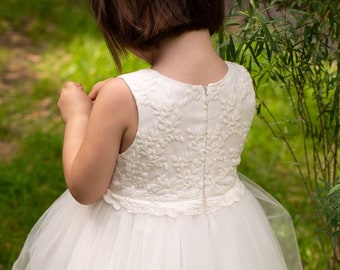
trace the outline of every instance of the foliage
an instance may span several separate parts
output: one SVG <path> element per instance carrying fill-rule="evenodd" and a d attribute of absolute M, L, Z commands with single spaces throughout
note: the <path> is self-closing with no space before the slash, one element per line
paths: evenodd
<path fill-rule="evenodd" d="M 56 103 L 60 87 L 65 80 L 80 81 L 87 90 L 97 81 L 117 74 L 105 45 L 88 10 L 87 1 L 77 0 L 70 1 L 54 0 L 0 1 L 0 76 L 0 242 L 0 270 L 10 269 L 22 246 L 29 231 L 40 216 L 65 189 L 61 166 L 61 152 L 63 126 L 58 113 Z M 289 158 L 287 151 L 279 141 L 274 139 L 259 118 L 255 118 L 242 158 L 241 171 L 248 175 L 252 175 L 263 187 L 268 188 L 275 197 L 281 200 L 294 217 L 300 246 L 306 270 L 322 269 L 322 259 L 317 239 L 313 234 L 313 213 L 310 205 L 306 205 L 303 187 L 296 184 L 298 180 L 294 172 L 289 170 L 292 166 L 286 162 Z M 282 98 L 276 98 L 278 92 L 272 93 L 270 84 L 261 84 L 261 95 L 271 106 L 274 113 L 280 112 L 285 105 Z M 147 66 L 131 56 L 123 62 L 124 72 L 129 72 Z M 300 149 L 300 145 L 295 146 Z"/>
<path fill-rule="evenodd" d="M 60 88 L 65 81 L 70 80 L 81 82 L 86 89 L 90 90 L 93 84 L 108 77 L 118 75 L 105 44 L 89 11 L 87 1 L 37 0 L 24 1 L 18 0 L 0 1 L 0 162 L 0 270 L 11 269 L 12 264 L 17 257 L 32 226 L 57 197 L 65 190 L 61 160 L 61 152 L 63 133 L 63 124 L 58 113 L 57 102 Z M 125 72 L 129 72 L 147 65 L 130 55 L 123 63 Z"/>
<path fill-rule="evenodd" d="M 283 1 L 279 0 L 270 2 L 264 0 L 250 1 L 249 6 L 244 6 L 243 1 L 239 0 L 236 6 L 231 9 L 226 25 L 226 31 L 221 31 L 219 35 L 219 52 L 222 57 L 229 60 L 239 62 L 247 67 L 252 74 L 259 102 L 257 111 L 258 115 L 265 123 L 275 137 L 283 141 L 290 153 L 303 184 L 319 217 L 316 221 L 319 232 L 326 232 L 328 236 L 325 243 L 325 234 L 320 233 L 320 239 L 328 269 L 340 269 L 340 249 L 339 245 L 340 225 L 339 144 L 340 56 L 340 17 L 339 12 L 340 2 L 331 0 L 315 0 Z M 262 97 L 268 95 L 269 84 L 273 94 L 280 93 L 287 103 L 286 110 L 275 113 L 273 109 Z M 301 151 L 296 151 L 299 144 L 303 146 Z M 329 248 L 333 249 L 330 257 Z"/>

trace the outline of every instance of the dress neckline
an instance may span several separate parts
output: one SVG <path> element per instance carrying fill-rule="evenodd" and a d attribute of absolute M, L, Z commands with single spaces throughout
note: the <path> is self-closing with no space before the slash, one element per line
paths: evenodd
<path fill-rule="evenodd" d="M 175 79 L 165 75 L 151 68 L 146 69 L 146 70 L 151 72 L 152 73 L 157 75 L 157 76 L 167 80 L 168 81 L 175 83 L 179 85 L 195 87 L 199 87 L 206 86 L 208 87 L 218 85 L 222 83 L 224 81 L 230 76 L 231 70 L 231 66 L 233 66 L 229 63 L 231 62 L 225 61 L 226 66 L 227 64 L 228 69 L 222 78 L 221 78 L 215 82 L 210 83 L 206 84 L 192 84 L 181 81 Z"/>

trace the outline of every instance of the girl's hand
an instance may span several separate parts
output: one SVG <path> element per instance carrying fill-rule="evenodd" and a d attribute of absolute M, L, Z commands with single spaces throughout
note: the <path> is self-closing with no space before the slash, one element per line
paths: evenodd
<path fill-rule="evenodd" d="M 67 82 L 62 89 L 58 102 L 58 106 L 60 110 L 62 119 L 66 124 L 71 118 L 75 117 L 84 116 L 88 117 L 91 111 L 92 107 L 92 100 L 86 94 L 82 86 L 73 82 Z"/>
<path fill-rule="evenodd" d="M 88 96 L 89 96 L 92 101 L 93 102 L 94 102 L 101 88 L 108 82 L 114 78 L 108 78 L 108 79 L 101 81 L 95 84 L 92 88 Z"/>

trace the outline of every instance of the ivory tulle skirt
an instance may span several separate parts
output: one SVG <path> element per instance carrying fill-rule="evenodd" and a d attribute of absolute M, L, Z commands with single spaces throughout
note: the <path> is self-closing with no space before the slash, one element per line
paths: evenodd
<path fill-rule="evenodd" d="M 146 214 L 127 213 L 124 209 L 116 211 L 109 203 L 101 201 L 93 205 L 85 206 L 78 204 L 67 191 L 60 196 L 35 225 L 29 235 L 19 257 L 13 266 L 14 270 L 30 269 L 35 270 L 84 270 L 91 269 L 100 270 L 132 270 L 293 270 L 302 269 L 294 232 L 290 217 L 281 205 L 256 185 L 241 176 L 244 183 L 247 188 L 240 201 L 209 214 L 203 214 L 190 216 L 182 215 L 175 217 L 163 216 L 159 217 Z"/>

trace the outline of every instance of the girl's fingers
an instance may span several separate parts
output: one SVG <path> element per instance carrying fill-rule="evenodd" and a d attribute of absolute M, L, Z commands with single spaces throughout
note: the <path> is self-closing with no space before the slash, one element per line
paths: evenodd
<path fill-rule="evenodd" d="M 96 98 L 98 93 L 105 83 L 106 83 L 113 78 L 108 78 L 108 79 L 101 81 L 95 84 L 92 88 L 88 96 L 90 97 L 93 102 Z"/>
<path fill-rule="evenodd" d="M 78 83 L 70 81 L 68 83 L 67 81 L 63 87 L 63 89 L 71 89 L 69 90 L 75 89 L 79 89 L 83 91 L 84 91 L 84 89 L 81 83 Z"/>
<path fill-rule="evenodd" d="M 76 85 L 79 89 L 84 90 L 83 86 L 81 85 L 83 84 L 77 83 L 76 84 Z"/>
<path fill-rule="evenodd" d="M 89 94 L 88 96 L 89 96 L 92 101 L 94 101 L 95 100 L 100 88 L 97 88 L 93 89 L 93 87 Z"/>
<path fill-rule="evenodd" d="M 95 84 L 92 88 L 88 96 L 92 101 L 95 101 L 96 97 L 97 97 L 98 93 L 103 86 L 105 84 L 110 80 L 113 78 L 108 78 L 108 79 L 101 81 Z M 68 82 L 66 82 L 63 88 L 63 89 L 67 89 L 71 90 L 75 88 L 79 89 L 83 91 L 84 91 L 84 89 L 81 83 L 78 83 L 70 81 Z"/>
<path fill-rule="evenodd" d="M 101 88 L 103 84 L 101 83 L 96 83 L 98 84 L 94 85 L 89 94 L 89 97 L 93 100 L 95 100 L 99 91 Z"/>

